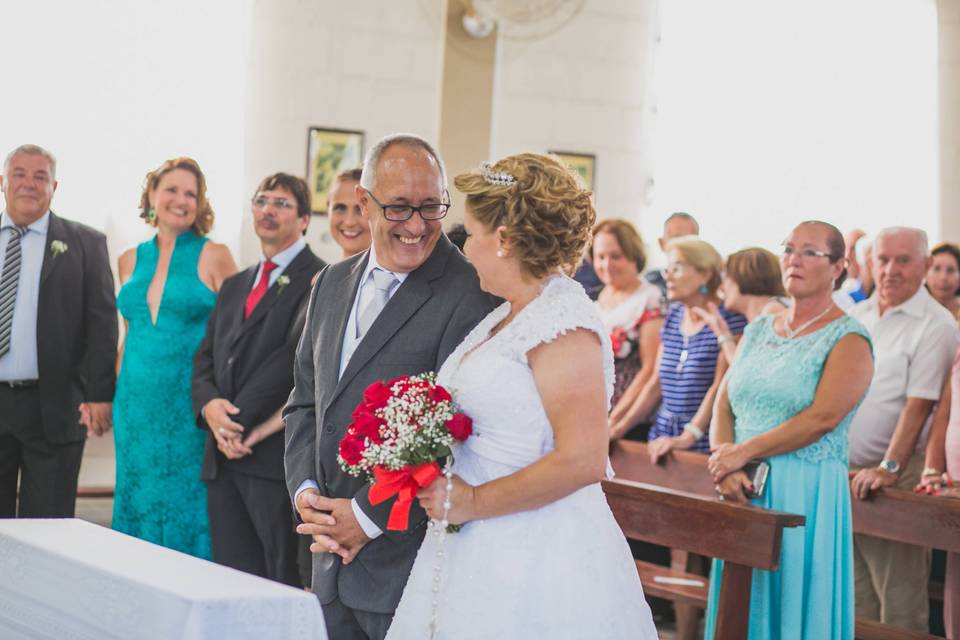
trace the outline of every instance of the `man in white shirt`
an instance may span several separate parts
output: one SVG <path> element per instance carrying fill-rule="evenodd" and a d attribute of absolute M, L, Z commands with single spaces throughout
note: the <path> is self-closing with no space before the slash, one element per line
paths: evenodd
<path fill-rule="evenodd" d="M 857 499 L 867 499 L 871 492 L 886 486 L 908 490 L 917 484 L 922 476 L 924 428 L 942 387 L 958 345 L 958 327 L 947 311 L 922 287 L 928 264 L 926 235 L 922 230 L 898 227 L 882 230 L 875 241 L 872 267 L 877 286 L 874 296 L 858 304 L 851 313 L 871 332 L 876 360 L 873 382 L 851 425 L 849 437 L 852 492 Z M 918 631 L 927 630 L 930 549 L 855 534 L 856 616 Z"/>
<path fill-rule="evenodd" d="M 379 639 L 385 636 L 425 531 L 426 513 L 417 505 L 412 506 L 407 531 L 389 531 L 386 524 L 394 499 L 372 506 L 368 497 L 369 483 L 346 474 L 337 463 L 339 444 L 365 389 L 375 381 L 436 370 L 479 320 L 491 310 L 495 301 L 481 291 L 475 270 L 442 234 L 441 221 L 449 207 L 445 170 L 438 154 L 429 143 L 413 135 L 400 134 L 382 139 L 369 151 L 356 193 L 373 238 L 370 250 L 323 269 L 313 289 L 294 367 L 294 389 L 284 410 L 286 442 L 285 461 L 288 490 L 303 524 L 299 531 L 313 536 L 313 590 L 321 602 L 331 639 Z"/>

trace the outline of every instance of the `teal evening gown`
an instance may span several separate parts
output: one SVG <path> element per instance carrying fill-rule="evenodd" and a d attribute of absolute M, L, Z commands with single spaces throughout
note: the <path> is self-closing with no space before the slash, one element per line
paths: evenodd
<path fill-rule="evenodd" d="M 155 273 L 159 254 L 155 238 L 138 245 L 135 270 L 118 294 L 118 307 L 128 325 L 120 373 L 113 408 L 116 449 L 116 484 L 112 528 L 157 544 L 209 560 L 211 551 L 205 488 L 200 476 L 206 433 L 197 427 L 192 408 L 191 385 L 193 356 L 204 335 L 207 320 L 217 295 L 200 281 L 197 270 L 200 254 L 206 240 L 189 231 L 177 237 L 155 325 L 147 304 L 147 291 Z"/>
<path fill-rule="evenodd" d="M 780 568 L 777 572 L 753 570 L 749 628 L 749 639 L 845 640 L 854 638 L 854 591 L 852 521 L 848 479 L 847 436 L 856 408 L 831 432 L 804 448 L 769 458 L 770 472 L 763 495 L 751 503 L 767 509 L 805 515 L 806 526 L 784 529 Z M 741 442 L 778 426 L 811 405 L 828 355 L 839 340 L 850 332 L 871 339 L 865 327 L 847 315 L 812 333 L 791 340 L 777 335 L 773 329 L 773 316 L 762 316 L 746 327 L 740 353 L 728 373 L 727 391 L 734 420 L 735 442 Z M 714 560 L 706 620 L 707 640 L 713 637 L 723 562 Z"/>

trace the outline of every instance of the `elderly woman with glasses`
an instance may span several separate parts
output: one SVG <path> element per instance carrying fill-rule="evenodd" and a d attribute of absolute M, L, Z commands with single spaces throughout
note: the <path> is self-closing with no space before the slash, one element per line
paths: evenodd
<path fill-rule="evenodd" d="M 693 309 L 715 304 L 730 333 L 728 340 L 739 334 L 746 323 L 744 316 L 730 311 L 721 305 L 717 293 L 721 280 L 722 258 L 710 244 L 692 235 L 673 239 L 667 246 L 668 266 L 666 270 L 667 296 L 671 304 L 661 331 L 661 343 L 658 350 L 655 370 L 634 402 L 621 418 L 613 423 L 610 436 L 614 439 L 621 437 L 631 428 L 646 418 L 660 405 L 649 434 L 651 456 L 654 462 L 674 449 L 691 449 L 706 453 L 709 447 L 707 435 L 716 390 L 726 369 L 725 360 L 718 358 L 724 337 L 718 336 Z"/>
<path fill-rule="evenodd" d="M 153 238 L 123 253 L 119 259 L 120 290 L 117 303 L 127 329 L 118 362 L 118 382 L 113 406 L 116 449 L 116 485 L 112 525 L 115 530 L 209 560 L 211 552 L 205 485 L 199 480 L 206 435 L 196 428 L 191 396 L 192 363 L 223 280 L 238 270 L 227 247 L 205 238 L 213 224 L 214 213 L 206 197 L 206 181 L 198 164 L 190 158 L 175 158 L 148 173 L 141 198 L 141 217 L 157 231 Z"/>
<path fill-rule="evenodd" d="M 835 305 L 832 296 L 845 277 L 844 240 L 837 228 L 823 222 L 805 222 L 796 227 L 785 242 L 781 261 L 785 288 L 793 304 L 777 315 L 761 316 L 747 327 L 736 358 L 719 391 L 711 431 L 714 452 L 707 465 L 722 498 L 745 503 L 750 498 L 756 506 L 805 516 L 805 527 L 784 531 L 779 572 L 753 570 L 748 638 L 846 639 L 854 636 L 853 542 L 847 459 L 848 427 L 874 375 L 870 338 L 865 328 Z M 708 608 L 707 639 L 712 636 L 723 566 L 715 561 Z M 765 459 L 770 466 L 765 486 L 755 485 L 743 470 L 750 460 Z"/>

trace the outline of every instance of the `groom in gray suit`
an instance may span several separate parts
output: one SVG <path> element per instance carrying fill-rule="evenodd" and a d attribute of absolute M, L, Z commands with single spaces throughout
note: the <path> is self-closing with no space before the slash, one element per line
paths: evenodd
<path fill-rule="evenodd" d="M 295 387 L 284 410 L 286 480 L 301 523 L 297 531 L 313 536 L 313 589 L 322 604 L 331 639 L 379 639 L 385 636 L 425 531 L 426 514 L 414 503 L 407 531 L 387 531 L 386 524 L 393 500 L 373 506 L 368 499 L 369 483 L 343 473 L 337 462 L 339 444 L 366 387 L 375 381 L 436 370 L 479 320 L 493 308 L 494 300 L 481 291 L 475 270 L 441 232 L 441 221 L 450 205 L 443 162 L 431 145 L 419 137 L 400 133 L 380 140 L 368 153 L 356 195 L 374 236 L 370 250 L 322 270 L 310 296 L 306 325 L 297 350 L 294 373 Z"/>

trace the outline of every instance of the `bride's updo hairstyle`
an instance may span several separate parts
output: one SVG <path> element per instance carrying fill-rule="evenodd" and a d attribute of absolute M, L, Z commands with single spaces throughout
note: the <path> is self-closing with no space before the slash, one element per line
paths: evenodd
<path fill-rule="evenodd" d="M 576 175 L 555 157 L 528 153 L 503 158 L 494 164 L 485 163 L 478 169 L 458 175 L 454 180 L 455 187 L 467 196 L 466 203 L 475 219 L 490 230 L 505 227 L 501 232 L 502 239 L 507 243 L 511 255 L 519 259 L 524 268 L 534 277 L 541 278 L 561 268 L 571 274 L 580 262 L 584 247 L 589 242 L 596 215 L 589 190 L 584 188 Z"/>

